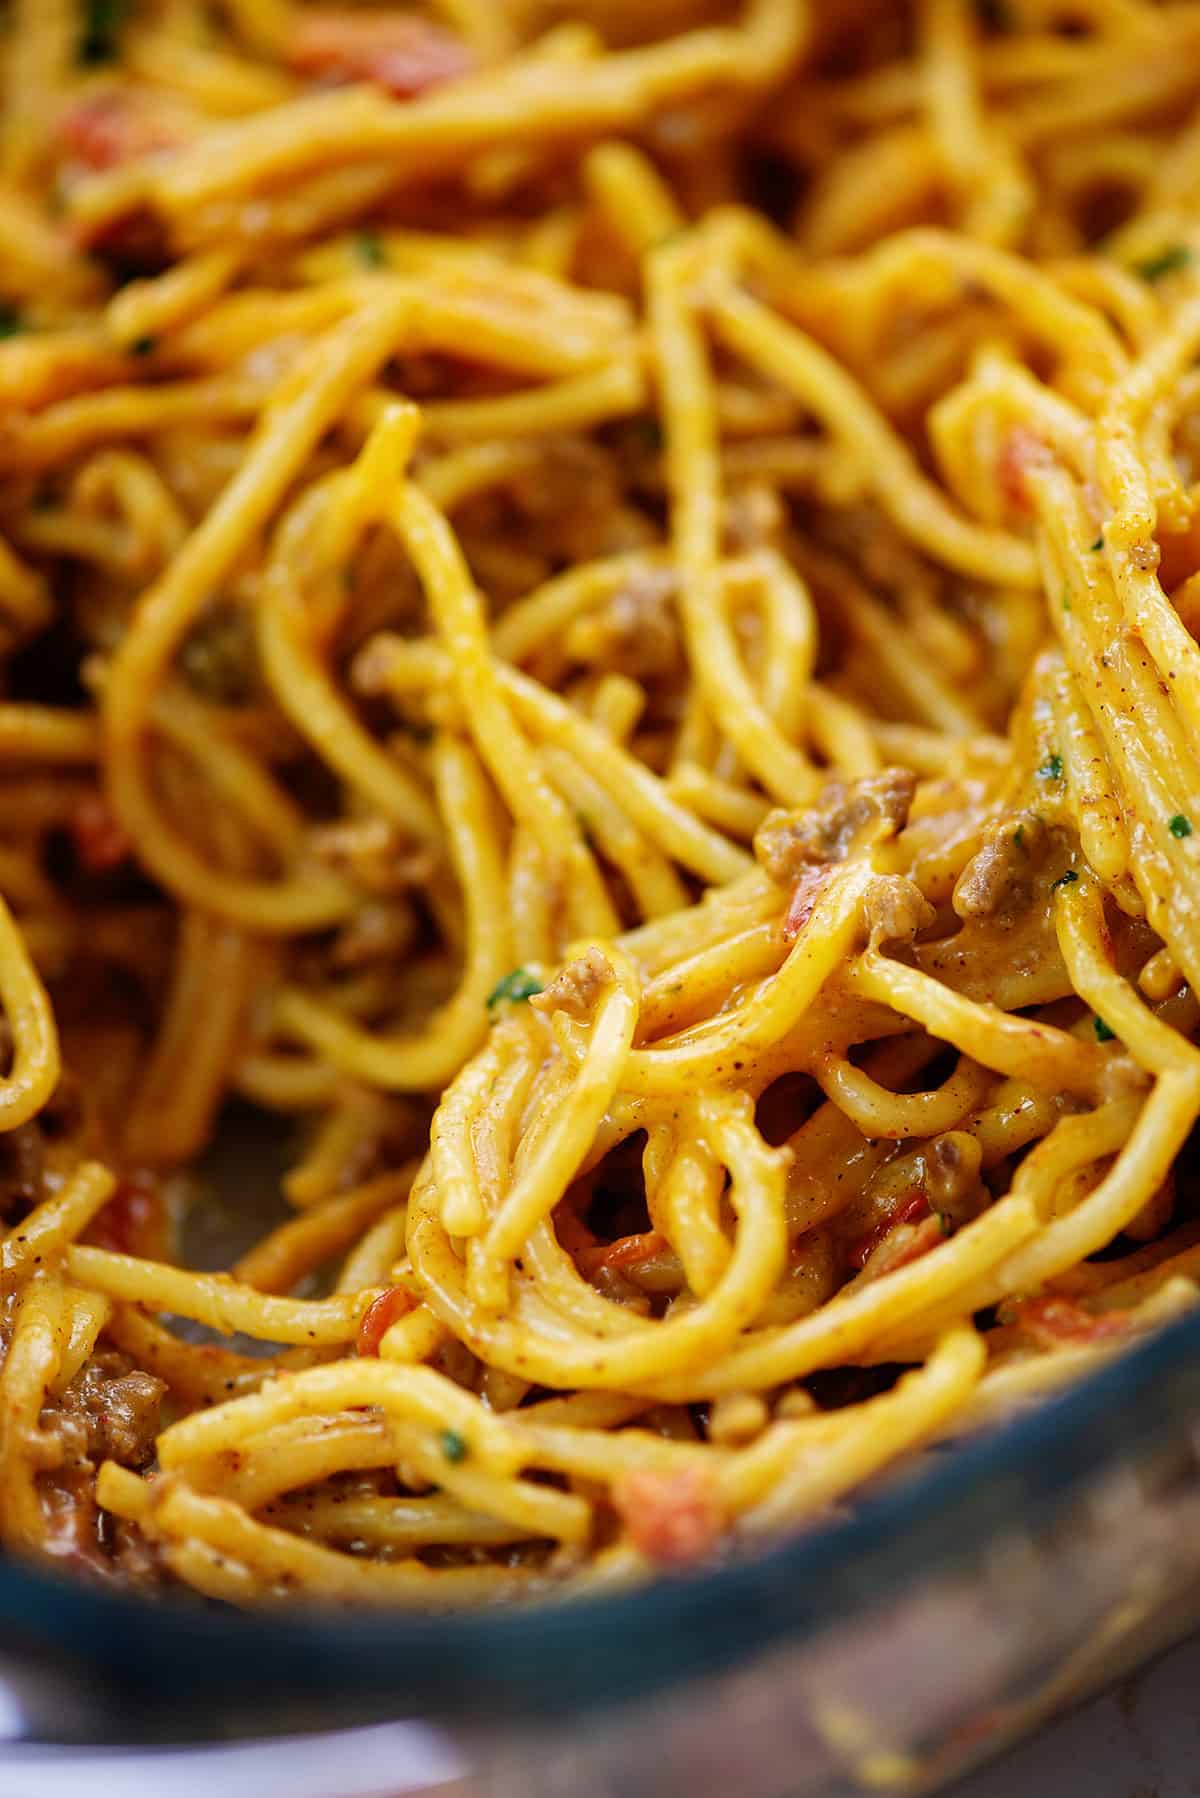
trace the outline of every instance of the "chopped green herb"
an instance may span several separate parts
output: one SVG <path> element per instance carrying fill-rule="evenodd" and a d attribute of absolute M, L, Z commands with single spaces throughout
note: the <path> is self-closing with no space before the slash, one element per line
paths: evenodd
<path fill-rule="evenodd" d="M 1102 534 L 1090 545 L 1090 553 L 1099 553 L 1103 551 L 1104 547 L 1104 538 Z"/>
<path fill-rule="evenodd" d="M 1096 1040 L 1101 1043 L 1115 1040 L 1115 1033 L 1101 1017 L 1095 1016 L 1093 1021 Z"/>
<path fill-rule="evenodd" d="M 1067 869 L 1064 873 L 1051 883 L 1052 889 L 1063 887 L 1075 883 L 1078 879 L 1078 875 L 1076 871 L 1072 869 Z"/>
<path fill-rule="evenodd" d="M 1063 777 L 1064 765 L 1060 753 L 1055 752 L 1050 754 L 1044 762 L 1035 770 L 1040 778 L 1058 780 Z"/>
<path fill-rule="evenodd" d="M 372 231 L 362 231 L 357 236 L 354 243 L 355 255 L 366 268 L 377 269 L 388 266 L 388 256 L 386 248 L 378 234 Z"/>
<path fill-rule="evenodd" d="M 136 357 L 146 357 L 152 355 L 157 348 L 157 338 L 152 335 L 144 335 L 132 341 L 129 346 L 129 353 Z"/>
<path fill-rule="evenodd" d="M 1019 825 L 1013 834 L 1012 839 L 1013 845 L 1019 848 L 1023 846 L 1024 838 L 1024 825 Z"/>
<path fill-rule="evenodd" d="M 1134 264 L 1134 272 L 1147 282 L 1153 283 L 1186 267 L 1192 261 L 1192 251 L 1188 246 L 1181 244 L 1165 246 L 1160 253 Z"/>
<path fill-rule="evenodd" d="M 7 339 L 19 334 L 24 330 L 24 325 L 21 312 L 17 306 L 9 302 L 0 302 L 0 339 Z"/>
<path fill-rule="evenodd" d="M 447 1461 L 457 1464 L 465 1460 L 469 1452 L 468 1442 L 460 1433 L 452 1429 L 446 1429 L 441 1433 L 440 1444 L 443 1455 Z"/>
<path fill-rule="evenodd" d="M 1066 613 L 1070 613 L 1072 609 L 1071 600 L 1069 592 L 1064 591 L 1062 598 L 1062 610 Z"/>
<path fill-rule="evenodd" d="M 112 61 L 117 57 L 119 48 L 118 39 L 128 11 L 128 0 L 83 0 L 81 30 L 76 49 L 77 60 L 81 65 L 91 66 Z"/>
<path fill-rule="evenodd" d="M 518 968 L 503 977 L 488 996 L 486 1003 L 489 1010 L 495 1010 L 502 1002 L 514 1003 L 525 1002 L 543 990 L 541 982 L 523 968 Z"/>
<path fill-rule="evenodd" d="M 1168 827 L 1171 834 L 1178 839 L 1188 838 L 1192 833 L 1192 826 L 1188 818 L 1180 813 L 1175 815 L 1169 820 Z"/>

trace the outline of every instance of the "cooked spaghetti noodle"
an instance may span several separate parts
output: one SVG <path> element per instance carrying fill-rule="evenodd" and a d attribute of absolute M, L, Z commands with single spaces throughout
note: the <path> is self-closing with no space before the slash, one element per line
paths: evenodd
<path fill-rule="evenodd" d="M 880 1472 L 1054 1387 L 1197 1299 L 1200 1237 L 1193 1138 L 1200 1087 L 1200 6 L 1136 0 L 730 0 L 447 0 L 334 9 L 284 0 L 14 0 L 4 52 L 0 190 L 0 893 L 1 1537 L 11 1550 L 242 1603 L 285 1597 L 439 1605 L 625 1579 L 824 1517 Z M 271 1226 L 225 1260 L 197 1247 L 210 1145 L 230 1158 L 255 1113 L 293 1150 Z"/>

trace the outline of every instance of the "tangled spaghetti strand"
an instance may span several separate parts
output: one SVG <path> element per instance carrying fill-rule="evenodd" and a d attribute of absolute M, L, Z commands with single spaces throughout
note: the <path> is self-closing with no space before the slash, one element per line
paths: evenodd
<path fill-rule="evenodd" d="M 1197 1299 L 1200 974 L 1200 8 L 1188 0 L 1019 0 L 978 10 L 967 1 L 433 0 L 426 6 L 143 0 L 124 9 L 17 0 L 3 52 L 0 148 L 0 1007 L 0 1537 L 12 1551 L 243 1604 L 288 1597 L 443 1605 L 631 1578 L 805 1523 L 851 1501 L 860 1483 L 1063 1383 Z M 292 1152 L 269 1222 L 246 1217 L 239 1177 L 214 1222 L 212 1155 L 242 1157 L 252 1110 Z"/>

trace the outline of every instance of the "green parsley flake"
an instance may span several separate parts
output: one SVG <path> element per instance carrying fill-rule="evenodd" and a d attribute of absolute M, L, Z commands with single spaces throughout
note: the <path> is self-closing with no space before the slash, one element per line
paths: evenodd
<path fill-rule="evenodd" d="M 1169 820 L 1168 827 L 1172 836 L 1178 839 L 1183 839 L 1191 836 L 1193 828 L 1188 818 L 1183 813 L 1177 813 Z"/>
<path fill-rule="evenodd" d="M 388 267 L 388 256 L 386 247 L 377 233 L 370 231 L 362 231 L 356 238 L 354 244 L 355 253 L 362 266 L 373 269 Z"/>
<path fill-rule="evenodd" d="M 134 340 L 129 346 L 129 353 L 136 357 L 146 357 L 152 355 L 157 350 L 157 339 L 151 335 L 145 335 Z"/>
<path fill-rule="evenodd" d="M 8 339 L 21 333 L 24 328 L 22 316 L 18 307 L 9 302 L 0 302 L 0 339 Z"/>
<path fill-rule="evenodd" d="M 1052 889 L 1059 888 L 1075 883 L 1078 879 L 1078 875 L 1076 871 L 1072 869 L 1067 869 L 1064 873 L 1051 883 Z"/>
<path fill-rule="evenodd" d="M 1040 778 L 1058 780 L 1063 777 L 1064 767 L 1063 759 L 1059 753 L 1053 752 L 1047 758 L 1035 771 Z"/>
<path fill-rule="evenodd" d="M 1192 251 L 1188 246 L 1181 244 L 1165 246 L 1160 253 L 1134 264 L 1134 272 L 1147 282 L 1153 283 L 1188 266 L 1192 260 Z"/>
<path fill-rule="evenodd" d="M 444 1458 L 449 1462 L 455 1464 L 463 1462 L 468 1457 L 469 1447 L 467 1439 L 454 1429 L 446 1429 L 441 1433 L 440 1444 Z"/>
<path fill-rule="evenodd" d="M 1070 613 L 1072 609 L 1071 598 L 1069 592 L 1064 591 L 1062 599 L 1062 610 L 1066 613 Z"/>
<path fill-rule="evenodd" d="M 543 990 L 541 982 L 524 968 L 518 968 L 503 977 L 488 996 L 486 1003 L 489 1011 L 494 1011 L 500 1004 L 525 1002 Z"/>
<path fill-rule="evenodd" d="M 81 29 L 76 48 L 76 57 L 79 64 L 89 66 L 110 62 L 116 59 L 119 51 L 119 34 L 124 24 L 128 10 L 128 0 L 84 0 L 81 10 L 82 14 Z"/>
<path fill-rule="evenodd" d="M 1101 1043 L 1115 1040 L 1115 1033 L 1101 1017 L 1095 1016 L 1093 1021 L 1096 1040 Z"/>
<path fill-rule="evenodd" d="M 1104 538 L 1101 534 L 1090 546 L 1091 553 L 1099 553 L 1103 551 L 1104 547 Z"/>
<path fill-rule="evenodd" d="M 1019 825 L 1013 834 L 1012 839 L 1013 845 L 1019 848 L 1023 846 L 1024 836 L 1024 825 Z"/>

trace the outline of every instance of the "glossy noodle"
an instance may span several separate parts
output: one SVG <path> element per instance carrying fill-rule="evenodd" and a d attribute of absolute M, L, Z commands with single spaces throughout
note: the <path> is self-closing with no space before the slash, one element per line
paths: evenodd
<path fill-rule="evenodd" d="M 1200 6 L 1133 0 L 852 0 L 431 0 L 422 10 L 247 0 L 14 0 L 4 43 L 0 192 L 0 1226 L 0 1537 L 11 1552 L 244 1604 L 286 1597 L 438 1606 L 634 1579 L 823 1520 L 892 1468 L 1059 1385 L 1197 1300 L 1200 1225 L 1194 1132 L 1200 1101 Z M 262 1120 L 286 1167 L 266 1224 L 249 1203 Z"/>

